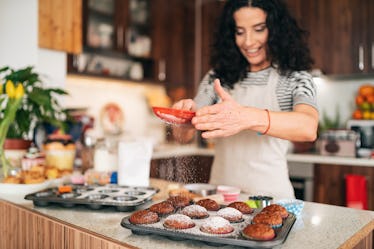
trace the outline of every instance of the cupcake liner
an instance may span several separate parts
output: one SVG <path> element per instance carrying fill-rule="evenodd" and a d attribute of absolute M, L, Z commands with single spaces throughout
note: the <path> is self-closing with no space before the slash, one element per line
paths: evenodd
<path fill-rule="evenodd" d="M 277 200 L 277 205 L 278 204 L 284 207 L 289 213 L 293 213 L 295 216 L 299 216 L 302 214 L 303 206 L 304 208 L 304 203 L 302 200 L 294 199 L 283 199 L 278 201 Z"/>

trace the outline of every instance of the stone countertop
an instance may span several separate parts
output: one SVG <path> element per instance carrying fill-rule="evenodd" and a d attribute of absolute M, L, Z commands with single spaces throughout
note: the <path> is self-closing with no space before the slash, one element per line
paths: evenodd
<path fill-rule="evenodd" d="M 309 202 L 306 202 L 301 216 L 296 221 L 285 242 L 281 247 L 282 249 L 294 248 L 315 249 L 350 248 L 356 244 L 374 230 L 374 212 Z M 57 205 L 52 205 L 48 207 L 36 207 L 29 201 L 18 199 L 14 196 L 2 197 L 1 198 L 11 201 L 49 217 L 60 220 L 103 236 L 109 239 L 118 241 L 124 244 L 146 249 L 150 249 L 161 248 L 165 249 L 172 248 L 205 248 L 208 246 L 202 242 L 192 241 L 175 241 L 156 235 L 135 235 L 129 230 L 120 225 L 121 220 L 131 214 L 126 212 L 118 212 L 109 208 L 96 211 L 91 210 L 83 206 L 79 206 L 72 209 L 61 207 Z M 156 179 L 151 179 L 151 185 L 162 189 L 155 197 L 155 201 L 165 198 L 171 183 L 174 188 L 176 183 L 172 183 Z M 235 248 L 230 246 L 226 246 L 223 248 Z"/>
<path fill-rule="evenodd" d="M 374 159 L 362 158 L 347 157 L 335 156 L 324 156 L 317 154 L 300 154 L 290 153 L 286 155 L 289 162 L 309 163 L 328 164 L 344 165 L 355 166 L 359 166 L 374 167 Z M 163 145 L 156 146 L 151 159 L 158 159 L 174 157 L 183 156 L 214 156 L 214 149 L 206 148 L 201 148 L 193 144 L 184 145 L 176 144 L 163 144 Z"/>

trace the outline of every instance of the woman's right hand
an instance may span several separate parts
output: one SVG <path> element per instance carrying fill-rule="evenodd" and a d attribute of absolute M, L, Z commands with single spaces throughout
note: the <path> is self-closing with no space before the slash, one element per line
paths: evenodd
<path fill-rule="evenodd" d="M 196 111 L 196 106 L 195 102 L 191 99 L 182 99 L 173 104 L 172 108 L 177 109 L 193 111 Z"/>

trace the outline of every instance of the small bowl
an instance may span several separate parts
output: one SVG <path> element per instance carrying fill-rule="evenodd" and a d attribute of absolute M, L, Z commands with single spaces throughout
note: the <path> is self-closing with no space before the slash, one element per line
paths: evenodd
<path fill-rule="evenodd" d="M 302 200 L 292 199 L 284 199 L 277 201 L 277 205 L 278 204 L 284 207 L 289 213 L 293 213 L 296 216 L 300 216 L 302 212 L 304 206 L 304 202 Z"/>
<path fill-rule="evenodd" d="M 270 205 L 273 201 L 273 197 L 268 196 L 264 196 L 258 195 L 260 196 L 250 196 L 249 199 L 250 201 L 254 202 L 256 206 L 255 208 L 263 208 Z"/>
<path fill-rule="evenodd" d="M 216 194 L 217 187 L 215 185 L 209 184 L 199 183 L 196 183 L 192 184 L 188 184 L 184 185 L 184 188 L 188 190 L 193 193 L 194 193 L 203 197 L 211 195 Z"/>
<path fill-rule="evenodd" d="M 239 188 L 230 186 L 220 185 L 217 188 L 217 192 L 223 195 L 224 199 L 225 202 L 229 202 L 236 201 L 238 198 L 241 190 Z"/>

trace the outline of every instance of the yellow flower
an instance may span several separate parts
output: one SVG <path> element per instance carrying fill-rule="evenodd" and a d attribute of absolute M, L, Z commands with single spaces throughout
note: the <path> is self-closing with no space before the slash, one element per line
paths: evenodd
<path fill-rule="evenodd" d="M 15 94 L 15 87 L 13 82 L 9 80 L 6 83 L 6 94 L 10 97 L 8 98 L 13 98 Z"/>
<path fill-rule="evenodd" d="M 18 83 L 18 84 L 15 90 L 15 96 L 13 96 L 17 99 L 21 98 L 24 94 L 24 88 L 22 84 L 23 83 Z"/>

